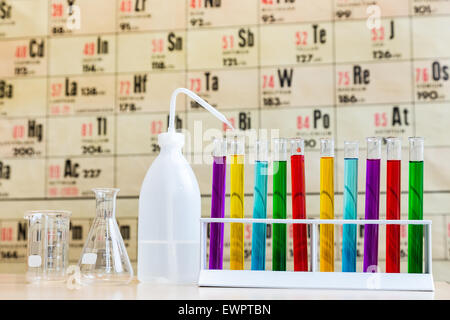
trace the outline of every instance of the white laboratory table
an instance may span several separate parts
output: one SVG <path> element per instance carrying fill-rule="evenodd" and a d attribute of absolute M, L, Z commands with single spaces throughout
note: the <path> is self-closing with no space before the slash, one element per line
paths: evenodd
<path fill-rule="evenodd" d="M 127 300 L 144 299 L 219 300 L 219 299 L 230 300 L 236 299 L 267 300 L 273 299 L 300 300 L 334 299 L 338 300 L 365 299 L 385 299 L 389 300 L 396 299 L 440 299 L 450 300 L 450 282 L 439 281 L 435 282 L 435 292 L 380 291 L 332 290 L 304 289 L 268 289 L 246 288 L 221 288 L 199 287 L 192 285 L 168 285 L 140 283 L 136 280 L 125 286 L 84 286 L 79 289 L 70 290 L 64 284 L 48 286 L 27 284 L 23 274 L 0 274 L 0 300 L 53 299 L 57 300 L 98 299 L 123 299 Z"/>

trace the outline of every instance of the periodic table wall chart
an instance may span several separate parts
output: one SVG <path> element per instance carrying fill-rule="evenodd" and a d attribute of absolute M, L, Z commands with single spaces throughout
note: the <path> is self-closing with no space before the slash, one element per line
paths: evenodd
<path fill-rule="evenodd" d="M 334 137 L 336 144 L 335 214 L 342 217 L 343 161 L 343 141 L 360 139 L 358 217 L 364 217 L 365 136 L 399 136 L 403 137 L 402 198 L 402 218 L 407 218 L 408 136 L 425 136 L 425 218 L 433 220 L 433 260 L 450 261 L 450 141 L 448 137 L 450 121 L 450 0 L 114 0 L 0 0 L 0 272 L 25 268 L 26 225 L 22 215 L 29 209 L 65 209 L 72 210 L 70 260 L 77 261 L 93 217 L 95 204 L 91 187 L 119 187 L 117 217 L 131 260 L 136 261 L 138 197 L 143 177 L 158 152 L 157 135 L 167 129 L 169 96 L 176 87 L 185 87 L 194 91 L 227 116 L 239 130 L 278 129 L 281 137 L 303 137 L 306 141 L 307 216 L 319 217 L 319 137 Z M 193 132 L 196 121 L 201 120 L 203 129 L 212 128 L 223 130 L 223 126 L 192 101 L 180 96 L 177 102 L 177 127 Z M 202 197 L 202 216 L 210 214 L 211 164 L 194 164 L 193 168 L 199 181 Z M 245 217 L 252 216 L 253 166 L 245 164 Z M 245 228 L 246 262 L 251 256 L 251 225 Z M 385 170 L 382 166 L 381 218 L 385 216 Z M 336 230 L 336 256 L 339 261 L 343 230 Z M 406 261 L 407 231 L 402 229 L 402 261 Z M 384 257 L 384 228 L 380 228 L 380 258 Z M 358 234 L 358 257 L 363 256 L 362 228 Z M 289 257 L 292 261 L 292 235 L 290 231 Z M 187 154 L 194 154 L 192 146 L 186 145 Z M 269 193 L 268 210 L 270 216 L 272 201 Z M 288 217 L 291 200 L 288 196 Z"/>

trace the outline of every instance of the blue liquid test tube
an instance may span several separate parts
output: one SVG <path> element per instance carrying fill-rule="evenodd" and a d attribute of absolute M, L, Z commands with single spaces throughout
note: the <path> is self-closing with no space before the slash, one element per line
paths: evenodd
<path fill-rule="evenodd" d="M 268 170 L 268 144 L 267 140 L 257 140 L 256 145 L 255 178 L 254 183 L 254 197 L 253 218 L 258 219 L 266 219 L 267 215 L 267 184 L 268 178 L 267 174 Z M 267 226 L 263 223 L 253 223 L 252 230 L 251 270 L 265 270 L 266 248 L 266 232 Z"/>
<path fill-rule="evenodd" d="M 357 219 L 357 193 L 358 171 L 358 165 L 359 143 L 358 141 L 344 141 L 344 193 L 343 197 L 344 205 L 344 211 L 343 213 L 344 219 Z M 356 272 L 356 242 L 357 226 L 350 224 L 343 224 L 343 231 L 342 262 L 342 272 Z"/>

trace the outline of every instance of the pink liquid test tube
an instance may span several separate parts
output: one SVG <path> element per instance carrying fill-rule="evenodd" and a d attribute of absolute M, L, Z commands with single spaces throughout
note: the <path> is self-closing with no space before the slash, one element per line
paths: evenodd
<path fill-rule="evenodd" d="M 367 142 L 366 179 L 365 208 L 365 220 L 379 220 L 379 207 L 380 185 L 380 173 L 381 151 L 381 139 L 377 137 L 368 137 Z M 378 267 L 378 237 L 379 225 L 366 224 L 364 228 L 364 255 L 363 272 L 376 272 Z"/>
<path fill-rule="evenodd" d="M 213 152 L 213 173 L 212 184 L 211 207 L 211 218 L 224 218 L 225 200 L 226 172 L 226 159 L 227 147 L 226 140 L 219 139 L 215 139 L 213 143 L 214 147 Z M 224 223 L 211 222 L 210 227 L 210 241 L 209 264 L 209 269 L 223 269 L 223 247 Z"/>

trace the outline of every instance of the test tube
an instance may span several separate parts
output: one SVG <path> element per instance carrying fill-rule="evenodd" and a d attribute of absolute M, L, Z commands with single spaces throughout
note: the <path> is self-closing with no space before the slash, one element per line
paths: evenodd
<path fill-rule="evenodd" d="M 386 204 L 386 220 L 399 220 L 401 214 L 400 210 L 401 186 L 401 139 L 399 138 L 391 137 L 386 139 L 387 145 L 387 169 Z M 386 273 L 400 273 L 400 225 L 386 225 Z"/>
<path fill-rule="evenodd" d="M 409 184 L 408 219 L 413 220 L 423 220 L 423 183 L 424 149 L 424 139 L 421 137 L 411 137 L 409 140 Z M 408 273 L 422 273 L 423 269 L 423 225 L 408 225 Z"/>
<path fill-rule="evenodd" d="M 320 219 L 334 219 L 334 140 L 330 138 L 324 138 L 320 140 Z M 320 272 L 334 272 L 334 225 L 330 224 L 320 224 Z"/>
<path fill-rule="evenodd" d="M 381 151 L 381 139 L 378 137 L 367 137 L 366 181 L 365 204 L 365 219 L 368 220 L 372 219 L 375 220 L 379 219 L 379 206 L 380 184 L 380 173 Z M 379 226 L 377 225 L 367 224 L 364 228 L 364 255 L 363 272 L 376 272 L 378 267 L 378 232 Z"/>
<path fill-rule="evenodd" d="M 304 151 L 304 140 L 300 138 L 295 138 L 290 140 L 291 144 L 291 173 L 292 195 L 292 213 L 293 219 L 306 219 L 305 182 Z M 306 224 L 294 224 L 293 229 L 294 266 L 294 271 L 308 271 L 307 240 L 307 228 Z"/>
<path fill-rule="evenodd" d="M 357 199 L 358 169 L 359 147 L 359 141 L 344 141 L 344 191 L 343 198 L 344 210 L 343 215 L 344 219 L 357 219 Z M 343 227 L 342 263 L 342 272 L 356 272 L 356 238 L 357 226 L 352 224 L 344 224 Z"/>
<path fill-rule="evenodd" d="M 224 218 L 225 202 L 226 169 L 226 157 L 227 147 L 226 140 L 220 139 L 214 139 L 213 144 L 213 171 L 212 184 L 211 207 L 211 218 Z M 224 223 L 211 223 L 210 228 L 210 242 L 209 265 L 209 269 L 223 269 L 223 241 Z"/>
<path fill-rule="evenodd" d="M 254 186 L 254 195 L 253 218 L 258 219 L 266 219 L 267 215 L 267 201 L 268 157 L 268 140 L 258 140 L 256 143 L 256 154 Z M 266 248 L 266 233 L 267 225 L 260 223 L 254 223 L 252 227 L 252 239 L 251 262 L 251 270 L 265 270 Z"/>
<path fill-rule="evenodd" d="M 286 174 L 287 166 L 287 140 L 282 138 L 273 139 L 273 155 L 274 159 L 273 164 L 273 219 L 286 219 L 286 186 L 287 172 Z M 272 265 L 272 270 L 277 271 L 286 271 L 286 224 L 273 224 L 273 236 Z"/>
<path fill-rule="evenodd" d="M 244 140 L 237 137 L 235 137 L 230 143 L 230 218 L 244 218 Z M 244 225 L 241 223 L 231 223 L 230 242 L 230 270 L 244 270 Z"/>

